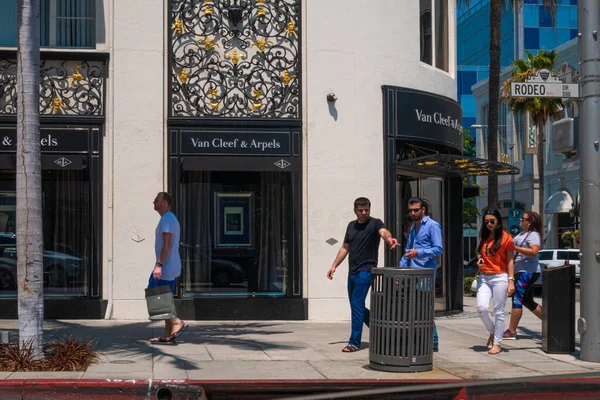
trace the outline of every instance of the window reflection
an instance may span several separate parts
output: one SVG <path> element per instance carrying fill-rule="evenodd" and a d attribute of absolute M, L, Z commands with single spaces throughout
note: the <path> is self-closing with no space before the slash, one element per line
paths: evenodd
<path fill-rule="evenodd" d="M 182 178 L 179 218 L 182 226 L 182 242 L 180 248 L 183 270 L 183 284 L 185 295 L 246 295 L 261 296 L 286 295 L 290 284 L 291 253 L 295 251 L 297 233 L 294 219 L 292 172 L 264 172 L 184 171 Z"/>
<path fill-rule="evenodd" d="M 44 295 L 86 295 L 88 283 L 90 243 L 91 234 L 90 229 L 89 182 L 86 170 L 51 170 L 42 172 L 42 183 L 43 259 Z M 14 171 L 0 171 L 0 234 L 0 295 L 16 295 L 17 284 L 16 211 L 16 196 L 15 183 L 16 175 Z"/>

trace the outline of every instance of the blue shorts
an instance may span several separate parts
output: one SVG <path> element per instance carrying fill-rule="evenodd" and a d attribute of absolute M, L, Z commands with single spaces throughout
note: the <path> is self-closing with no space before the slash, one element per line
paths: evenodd
<path fill-rule="evenodd" d="M 148 283 L 148 287 L 146 288 L 153 288 L 170 285 L 172 291 L 175 295 L 176 280 L 163 280 L 161 279 L 157 280 L 153 277 L 153 273 L 151 273 L 150 276 Z"/>

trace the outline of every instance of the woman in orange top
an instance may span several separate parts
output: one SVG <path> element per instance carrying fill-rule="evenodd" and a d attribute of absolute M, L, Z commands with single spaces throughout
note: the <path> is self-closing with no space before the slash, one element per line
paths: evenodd
<path fill-rule="evenodd" d="M 477 295 L 477 309 L 484 324 L 490 334 L 488 341 L 488 354 L 497 354 L 501 351 L 500 347 L 504 331 L 504 313 L 507 296 L 515 292 L 514 279 L 514 252 L 515 246 L 511 235 L 503 230 L 503 224 L 499 211 L 492 209 L 484 213 L 479 237 L 480 241 L 477 250 L 479 257 L 478 264 L 480 272 Z M 489 305 L 492 298 L 495 320 L 490 316 Z"/>

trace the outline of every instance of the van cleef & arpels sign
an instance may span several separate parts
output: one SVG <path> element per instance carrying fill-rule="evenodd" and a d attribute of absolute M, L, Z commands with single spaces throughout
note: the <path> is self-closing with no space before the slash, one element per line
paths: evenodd
<path fill-rule="evenodd" d="M 291 155 L 291 144 L 289 132 L 272 133 L 254 133 L 250 134 L 246 133 L 228 132 L 197 132 L 183 131 L 181 134 L 181 154 L 211 155 L 236 155 L 267 156 L 287 156 Z"/>

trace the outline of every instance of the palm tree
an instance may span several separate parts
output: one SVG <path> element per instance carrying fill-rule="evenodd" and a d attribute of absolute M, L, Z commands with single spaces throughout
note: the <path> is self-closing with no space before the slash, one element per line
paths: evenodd
<path fill-rule="evenodd" d="M 498 112 L 500 92 L 500 42 L 501 34 L 500 30 L 501 24 L 502 7 L 507 7 L 512 5 L 513 9 L 520 9 L 524 0 L 489 0 L 490 4 L 490 17 L 489 21 L 490 29 L 490 39 L 489 86 L 488 91 L 489 95 L 488 112 L 488 159 L 494 161 L 498 161 Z M 496 175 L 490 175 L 488 178 L 488 207 L 495 207 L 498 202 L 498 179 Z M 551 11 L 553 21 L 559 0 L 543 0 L 543 5 Z M 469 8 L 470 0 L 458 0 L 459 4 L 463 4 Z"/>
<path fill-rule="evenodd" d="M 16 179 L 17 206 L 16 210 L 17 230 L 18 307 L 19 325 L 19 346 L 30 345 L 36 357 L 43 357 L 43 278 L 42 255 L 43 251 L 41 185 L 41 164 L 39 120 L 40 60 L 40 29 L 39 0 L 18 0 L 17 97 L 17 167 Z"/>
<path fill-rule="evenodd" d="M 544 189 L 545 148 L 543 139 L 544 137 L 544 127 L 549 118 L 559 117 L 563 108 L 561 98 L 539 97 L 533 97 L 529 98 L 521 97 L 513 97 L 510 92 L 510 86 L 511 82 L 522 82 L 526 81 L 528 77 L 536 75 L 537 71 L 541 69 L 552 69 L 557 59 L 556 52 L 540 50 L 536 56 L 528 52 L 525 59 L 516 60 L 512 62 L 516 68 L 511 77 L 506 80 L 503 85 L 503 98 L 514 112 L 524 115 L 528 114 L 537 128 L 537 142 L 538 146 L 537 151 L 538 176 L 539 194 L 538 198 L 539 212 L 542 216 L 545 198 Z"/>

